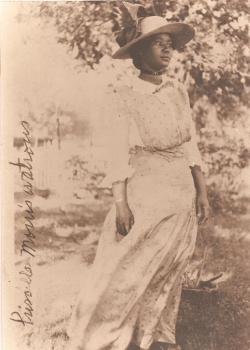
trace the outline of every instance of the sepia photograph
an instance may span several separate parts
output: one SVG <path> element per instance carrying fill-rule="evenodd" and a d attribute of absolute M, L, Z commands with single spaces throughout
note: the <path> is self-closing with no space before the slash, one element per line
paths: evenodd
<path fill-rule="evenodd" d="M 1 1 L 1 273 L 1 349 L 8 350 L 250 350 L 250 89 L 250 0 L 118 0 L 111 1 Z"/>

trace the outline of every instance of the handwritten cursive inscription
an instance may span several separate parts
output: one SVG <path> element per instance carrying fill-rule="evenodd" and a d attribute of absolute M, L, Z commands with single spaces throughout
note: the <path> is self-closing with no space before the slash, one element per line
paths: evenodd
<path fill-rule="evenodd" d="M 33 169 L 32 165 L 33 157 L 34 154 L 31 145 L 31 137 L 30 132 L 29 123 L 25 121 L 22 121 L 21 124 L 23 128 L 23 133 L 22 133 L 24 137 L 23 139 L 24 143 L 24 154 L 25 158 L 21 161 L 19 157 L 16 163 L 10 162 L 10 164 L 11 164 L 18 167 L 20 174 L 22 182 L 23 180 L 24 192 L 27 194 L 31 196 L 33 195 L 33 187 L 32 183 L 33 179 Z"/>
<path fill-rule="evenodd" d="M 24 202 L 17 205 L 23 209 L 24 219 L 24 231 L 20 246 L 20 255 L 26 255 L 31 259 L 35 257 L 35 230 L 34 226 L 35 214 L 33 208 L 32 198 L 34 194 L 33 187 L 33 165 L 32 165 L 34 153 L 32 149 L 31 138 L 31 129 L 29 123 L 26 121 L 21 121 L 23 139 L 24 147 L 22 159 L 18 158 L 16 162 L 8 162 L 12 165 L 18 168 L 23 187 L 24 197 Z M 19 272 L 20 282 L 22 283 L 23 299 L 23 304 L 17 306 L 17 309 L 12 312 L 9 319 L 24 326 L 29 325 L 33 325 L 33 316 L 32 293 L 31 289 L 33 272 L 32 271 L 32 266 L 31 261 L 25 263 L 23 267 Z"/>
<path fill-rule="evenodd" d="M 33 317 L 32 296 L 31 288 L 32 276 L 32 269 L 30 263 L 26 263 L 23 270 L 18 273 L 21 275 L 20 280 L 24 285 L 24 292 L 23 290 L 24 297 L 23 306 L 19 305 L 18 306 L 18 311 L 12 311 L 10 319 L 13 321 L 21 323 L 24 326 L 28 324 L 33 325 L 32 317 Z"/>

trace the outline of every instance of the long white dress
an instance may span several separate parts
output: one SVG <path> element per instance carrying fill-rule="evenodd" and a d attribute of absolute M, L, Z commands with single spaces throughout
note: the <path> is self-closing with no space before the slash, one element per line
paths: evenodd
<path fill-rule="evenodd" d="M 113 103 L 102 110 L 105 118 L 105 111 L 111 114 L 109 156 L 107 160 L 107 175 L 100 186 L 111 188 L 114 181 L 127 179 L 127 193 L 128 203 L 134 215 L 135 222 L 128 235 L 120 240 L 117 237 L 115 204 L 111 207 L 104 222 L 94 261 L 87 276 L 79 276 L 84 282 L 72 314 L 68 330 L 69 340 L 68 350 L 125 350 L 131 340 L 143 349 L 148 349 L 154 340 L 175 343 L 175 327 L 181 293 L 182 277 L 195 246 L 197 227 L 197 220 L 195 208 L 195 189 L 190 167 L 196 164 L 205 169 L 197 145 L 195 129 L 190 110 L 188 95 L 183 85 L 176 81 L 165 77 L 161 85 L 157 86 L 135 77 L 131 86 L 123 86 L 113 91 Z"/>

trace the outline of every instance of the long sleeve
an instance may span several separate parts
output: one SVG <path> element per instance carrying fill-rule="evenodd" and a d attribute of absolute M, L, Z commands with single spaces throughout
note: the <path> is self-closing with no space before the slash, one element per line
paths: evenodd
<path fill-rule="evenodd" d="M 196 165 L 200 166 L 201 170 L 206 173 L 207 171 L 207 167 L 206 165 L 203 161 L 198 146 L 198 140 L 197 136 L 194 122 L 192 118 L 192 112 L 190 106 L 189 97 L 187 92 L 184 86 L 183 85 L 182 91 L 184 98 L 184 109 L 187 117 L 189 121 L 189 127 L 191 139 L 188 141 L 184 143 L 184 147 L 186 156 L 188 163 L 188 165 L 192 167 Z"/>
<path fill-rule="evenodd" d="M 106 176 L 98 186 L 101 188 L 112 188 L 112 183 L 118 181 L 123 181 L 134 173 L 134 169 L 129 163 L 130 154 L 129 153 L 129 123 L 128 116 L 126 112 L 126 105 L 120 91 L 112 90 L 110 102 L 109 100 L 103 101 L 105 105 L 102 109 L 102 117 L 107 119 L 106 120 L 104 131 L 105 145 L 105 170 Z"/>

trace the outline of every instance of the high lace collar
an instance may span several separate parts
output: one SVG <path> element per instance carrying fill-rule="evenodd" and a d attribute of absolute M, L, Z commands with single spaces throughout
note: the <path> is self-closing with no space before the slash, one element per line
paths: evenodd
<path fill-rule="evenodd" d="M 163 74 L 162 77 L 162 82 L 159 84 L 155 84 L 146 80 L 142 79 L 137 76 L 134 76 L 133 81 L 132 87 L 134 91 L 137 91 L 141 93 L 151 93 L 149 94 L 155 93 L 160 90 L 161 90 L 162 87 L 169 84 L 171 86 L 176 83 L 176 79 L 170 77 L 166 74 Z"/>

